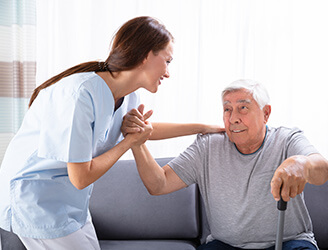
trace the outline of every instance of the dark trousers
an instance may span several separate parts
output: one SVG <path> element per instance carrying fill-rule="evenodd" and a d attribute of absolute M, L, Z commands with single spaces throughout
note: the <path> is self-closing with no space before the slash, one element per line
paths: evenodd
<path fill-rule="evenodd" d="M 293 240 L 289 241 L 283 242 L 283 246 L 282 249 L 285 250 L 316 250 L 316 248 L 311 242 L 303 240 Z M 197 250 L 244 250 L 246 249 L 237 248 L 217 240 L 214 240 L 206 244 L 204 244 L 198 247 Z M 272 247 L 265 249 L 268 250 L 274 250 L 276 246 L 272 246 Z"/>

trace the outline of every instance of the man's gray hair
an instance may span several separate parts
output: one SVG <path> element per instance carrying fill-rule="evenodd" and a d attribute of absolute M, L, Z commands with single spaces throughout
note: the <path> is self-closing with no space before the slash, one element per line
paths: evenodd
<path fill-rule="evenodd" d="M 231 83 L 223 90 L 221 96 L 223 102 L 223 100 L 224 96 L 228 93 L 237 91 L 243 89 L 247 90 L 253 97 L 256 102 L 257 102 L 262 110 L 264 106 L 269 104 L 270 102 L 270 98 L 267 91 L 263 85 L 253 80 L 245 79 L 241 79 L 235 81 Z"/>

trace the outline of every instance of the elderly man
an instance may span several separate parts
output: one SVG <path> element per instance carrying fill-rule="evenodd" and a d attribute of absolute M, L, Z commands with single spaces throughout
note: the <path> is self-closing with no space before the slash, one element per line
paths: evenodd
<path fill-rule="evenodd" d="M 161 169 L 154 160 L 144 144 L 132 148 L 140 176 L 150 194 L 155 195 L 167 194 L 178 190 L 194 183 L 198 184 L 203 198 L 211 232 L 207 239 L 207 243 L 199 247 L 199 249 L 266 249 L 274 247 L 276 234 L 277 215 L 276 202 L 280 197 L 289 202 L 285 220 L 284 240 L 283 249 L 316 249 L 317 245 L 312 230 L 312 224 L 303 198 L 301 194 L 306 183 L 320 185 L 328 181 L 328 163 L 309 142 L 298 128 L 274 128 L 266 125 L 271 112 L 268 94 L 262 85 L 250 80 L 240 80 L 232 83 L 222 92 L 223 116 L 226 133 L 198 135 L 196 140 L 185 151 Z M 143 123 L 142 110 L 134 110 L 129 116 L 135 115 L 138 124 L 146 130 L 151 130 L 151 125 L 147 122 Z"/>

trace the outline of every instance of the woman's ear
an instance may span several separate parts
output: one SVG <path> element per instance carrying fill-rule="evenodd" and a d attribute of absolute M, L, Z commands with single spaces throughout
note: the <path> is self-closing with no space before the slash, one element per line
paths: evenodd
<path fill-rule="evenodd" d="M 139 64 L 138 68 L 141 69 L 146 65 L 149 59 L 149 55 L 150 51 L 144 59 L 143 59 L 142 63 Z"/>
<path fill-rule="evenodd" d="M 271 112 L 271 105 L 265 105 L 263 108 L 264 120 L 266 124 L 270 116 Z"/>
<path fill-rule="evenodd" d="M 143 61 L 143 64 L 145 64 L 148 60 L 151 55 L 151 53 L 154 53 L 151 51 L 149 51 L 146 57 Z"/>

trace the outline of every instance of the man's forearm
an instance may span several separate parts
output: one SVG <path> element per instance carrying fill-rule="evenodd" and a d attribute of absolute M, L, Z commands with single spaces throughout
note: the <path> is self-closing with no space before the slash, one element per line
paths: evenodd
<path fill-rule="evenodd" d="M 309 165 L 307 169 L 307 182 L 311 184 L 317 185 L 321 185 L 328 181 L 328 162 L 324 157 L 319 154 L 313 154 L 307 157 L 309 161 Z"/>
<path fill-rule="evenodd" d="M 144 144 L 139 146 L 133 147 L 131 148 L 136 162 L 138 171 L 141 178 L 149 193 L 153 195 L 161 194 L 160 193 L 160 192 L 165 183 L 165 174 L 164 170 L 160 167 L 151 155 L 146 146 Z"/>
<path fill-rule="evenodd" d="M 295 155 L 288 158 L 279 166 L 275 172 L 271 182 L 271 191 L 275 199 L 279 200 L 281 195 L 285 202 L 291 200 L 289 199 L 295 197 L 303 191 L 306 183 L 317 185 L 321 185 L 325 183 L 328 179 L 328 161 L 323 157 L 319 154 L 314 154 L 307 156 L 299 155 Z"/>

